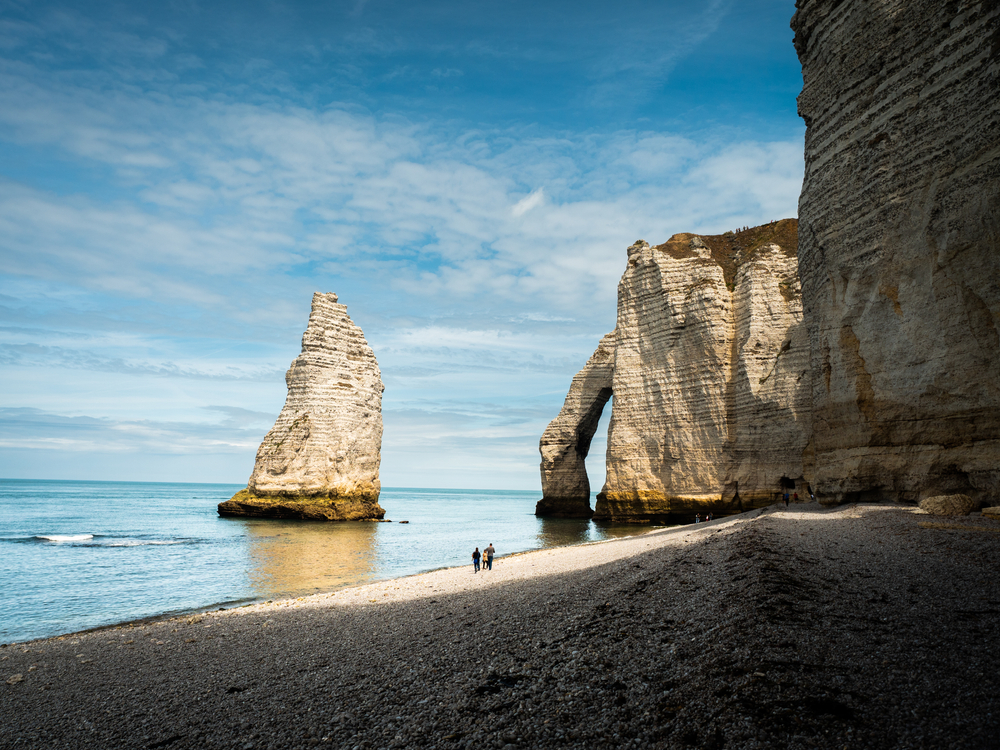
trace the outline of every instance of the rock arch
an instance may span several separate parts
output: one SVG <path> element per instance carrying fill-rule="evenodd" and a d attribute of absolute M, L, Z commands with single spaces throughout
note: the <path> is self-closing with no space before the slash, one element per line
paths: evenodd
<path fill-rule="evenodd" d="M 583 368 L 575 375 L 560 413 L 548 426 L 540 439 L 542 498 L 536 505 L 536 516 L 572 518 L 590 518 L 593 514 L 590 504 L 590 485 L 585 462 L 604 407 L 612 395 L 615 336 L 612 332 L 603 337 L 596 350 Z"/>
<path fill-rule="evenodd" d="M 781 498 L 780 477 L 804 479 L 810 434 L 809 340 L 803 320 L 796 255 L 797 221 L 783 220 L 737 233 L 709 236 L 680 233 L 656 248 L 640 240 L 627 249 L 628 265 L 619 284 L 617 325 L 574 380 L 560 415 L 549 426 L 541 439 L 543 499 L 536 508 L 537 515 L 574 516 L 629 523 L 690 521 L 697 512 L 730 513 L 771 504 Z M 609 389 L 615 402 L 608 432 L 607 478 L 591 515 L 584 459 Z"/>

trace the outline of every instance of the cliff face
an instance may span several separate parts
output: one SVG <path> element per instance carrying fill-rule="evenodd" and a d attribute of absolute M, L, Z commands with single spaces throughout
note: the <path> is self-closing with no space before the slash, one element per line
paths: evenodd
<path fill-rule="evenodd" d="M 767 243 L 737 269 L 733 297 L 734 323 L 734 363 L 729 389 L 727 476 L 725 482 L 724 499 L 729 501 L 739 495 L 734 505 L 746 507 L 770 504 L 780 491 L 799 492 L 803 499 L 809 495 L 802 476 L 808 471 L 804 463 L 804 452 L 809 444 L 811 403 L 808 338 L 801 307 L 801 292 L 794 249 Z"/>
<path fill-rule="evenodd" d="M 594 518 L 638 522 L 692 517 L 697 511 L 729 512 L 774 502 L 786 488 L 805 494 L 802 458 L 808 442 L 809 413 L 808 347 L 802 316 L 795 250 L 795 220 L 787 220 L 735 234 L 709 237 L 681 234 L 654 248 L 641 240 L 628 248 L 628 265 L 619 285 L 617 326 L 575 379 L 560 416 L 550 424 L 541 441 L 544 498 L 535 512 L 543 516 L 554 505 L 546 501 L 557 494 L 589 509 L 589 489 L 583 460 L 587 451 L 573 450 L 584 433 L 587 448 L 593 433 L 579 430 L 580 424 L 595 425 L 610 391 L 613 397 L 607 456 L 607 482 L 598 497 Z"/>
<path fill-rule="evenodd" d="M 726 470 L 727 418 L 727 393 L 732 351 L 732 305 L 723 272 L 701 239 L 678 235 L 656 249 L 643 242 L 629 247 L 627 268 L 619 284 L 612 413 L 608 436 L 607 481 L 597 501 L 597 518 L 634 519 L 663 516 L 720 498 Z"/>
<path fill-rule="evenodd" d="M 807 125 L 805 178 L 800 203 L 800 269 L 812 356 L 815 464 L 813 485 L 820 499 L 829 502 L 883 499 L 915 501 L 930 495 L 965 493 L 980 501 L 1000 494 L 1000 118 L 1000 2 L 922 0 L 847 0 L 837 3 L 801 0 L 792 23 L 805 81 L 798 108 Z"/>
<path fill-rule="evenodd" d="M 641 242 L 629 248 L 628 266 L 619 284 L 612 413 L 608 439 L 607 482 L 598 497 L 595 518 L 637 521 L 687 517 L 699 511 L 729 512 L 770 503 L 803 477 L 802 454 L 808 439 L 808 380 L 803 379 L 808 357 L 802 319 L 794 249 L 757 239 L 795 231 L 785 222 L 738 235 L 704 238 L 684 233 L 655 248 Z"/>
<path fill-rule="evenodd" d="M 603 408 L 611 396 L 615 350 L 615 332 L 603 336 L 597 349 L 581 371 L 574 376 L 569 391 L 559 415 L 550 423 L 540 439 L 542 498 L 536 506 L 536 516 L 590 518 L 593 514 L 590 504 L 590 486 L 584 463 Z"/>
<path fill-rule="evenodd" d="M 302 353 L 294 360 L 286 374 L 288 393 L 283 410 L 260 446 L 247 488 L 219 506 L 219 515 L 232 515 L 339 520 L 382 518 L 385 511 L 378 505 L 380 450 L 382 433 L 381 398 L 384 389 L 377 362 L 361 331 L 347 315 L 346 306 L 338 304 L 336 294 L 314 294 L 309 322 L 302 340 Z"/>

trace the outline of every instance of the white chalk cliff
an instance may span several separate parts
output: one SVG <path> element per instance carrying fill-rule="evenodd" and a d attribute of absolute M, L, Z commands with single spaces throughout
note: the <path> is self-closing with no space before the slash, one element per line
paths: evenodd
<path fill-rule="evenodd" d="M 247 488 L 219 506 L 219 515 L 231 515 L 338 520 L 377 519 L 385 515 L 378 502 L 380 492 L 379 469 L 382 432 L 381 399 L 384 388 L 377 361 L 360 328 L 348 317 L 346 306 L 338 303 L 336 294 L 314 294 L 308 326 L 302 338 L 302 353 L 294 360 L 286 374 L 288 396 L 276 423 L 261 443 Z"/>
<path fill-rule="evenodd" d="M 798 110 L 806 122 L 804 183 L 799 206 L 799 254 L 805 314 L 811 343 L 814 453 L 813 484 L 821 501 L 919 500 L 936 495 L 963 493 L 979 503 L 1000 499 L 1000 33 L 1000 3 L 929 0 L 799 0 L 792 24 L 804 79 Z"/>
<path fill-rule="evenodd" d="M 535 512 L 551 516 L 553 507 L 589 509 L 589 484 L 578 444 L 589 446 L 590 436 L 578 426 L 595 424 L 608 395 L 607 374 L 611 373 L 612 412 L 608 436 L 607 481 L 597 498 L 595 519 L 630 521 L 664 521 L 693 516 L 697 511 L 730 512 L 773 502 L 785 490 L 806 492 L 803 476 L 803 452 L 808 442 L 809 412 L 808 347 L 802 316 L 795 253 L 795 220 L 786 220 L 744 232 L 713 237 L 678 234 L 656 248 L 641 240 L 628 248 L 627 268 L 619 284 L 617 325 L 575 380 L 561 413 L 549 426 L 541 441 L 543 498 Z"/>
<path fill-rule="evenodd" d="M 943 496 L 968 498 L 972 508 L 1000 501 L 1000 95 L 1000 2 L 920 0 L 798 0 L 792 24 L 804 82 L 798 109 L 806 124 L 804 177 L 796 242 L 753 239 L 724 245 L 724 238 L 677 235 L 663 246 L 633 245 L 619 289 L 618 325 L 615 335 L 607 485 L 599 495 L 594 517 L 641 521 L 693 514 L 698 509 L 736 510 L 770 502 L 784 492 L 814 490 L 821 503 L 888 500 L 912 502 Z M 543 461 L 543 481 L 581 489 L 586 483 L 559 475 Z M 582 415 L 595 404 L 566 401 Z"/>

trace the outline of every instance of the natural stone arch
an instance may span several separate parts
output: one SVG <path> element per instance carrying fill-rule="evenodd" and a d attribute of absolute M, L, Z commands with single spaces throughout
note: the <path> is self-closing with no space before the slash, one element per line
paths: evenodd
<path fill-rule="evenodd" d="M 548 426 L 540 439 L 542 498 L 536 505 L 536 516 L 575 518 L 590 518 L 593 514 L 590 504 L 590 485 L 585 462 L 604 407 L 612 396 L 615 333 L 611 332 L 603 337 L 597 349 L 584 367 L 574 377 L 560 414 Z"/>

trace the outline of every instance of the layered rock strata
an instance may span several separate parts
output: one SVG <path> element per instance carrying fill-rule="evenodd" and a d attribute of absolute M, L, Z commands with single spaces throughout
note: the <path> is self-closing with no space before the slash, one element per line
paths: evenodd
<path fill-rule="evenodd" d="M 606 484 L 597 498 L 594 519 L 633 522 L 665 521 L 692 518 L 696 512 L 728 513 L 772 503 L 786 490 L 807 496 L 802 459 L 809 440 L 809 347 L 802 317 L 796 258 L 796 221 L 786 220 L 738 233 L 705 237 L 680 233 L 658 247 L 639 240 L 628 249 L 628 264 L 619 285 L 617 326 L 574 380 L 562 412 L 549 426 L 541 440 L 543 500 L 535 511 L 543 516 L 548 508 L 589 507 L 589 485 L 583 460 L 596 424 L 610 391 L 613 399 L 608 441 Z M 555 496 L 575 498 L 558 504 L 545 501 Z"/>
<path fill-rule="evenodd" d="M 348 317 L 346 306 L 338 303 L 336 294 L 314 294 L 308 326 L 302 338 L 302 353 L 294 360 L 286 374 L 288 397 L 276 422 L 260 446 L 247 488 L 217 507 L 220 515 L 327 520 L 381 519 L 385 512 L 378 504 L 380 490 L 379 471 L 382 430 L 381 399 L 384 390 L 377 361 L 360 328 Z"/>
<path fill-rule="evenodd" d="M 962 493 L 979 503 L 1000 497 L 1000 95 L 1000 2 L 920 0 L 846 0 L 836 3 L 800 0 L 792 23 L 804 80 L 798 108 L 806 123 L 804 184 L 799 206 L 800 228 L 799 258 L 812 364 L 814 489 L 822 502 L 888 499 L 915 502 L 927 496 Z"/>
<path fill-rule="evenodd" d="M 611 396 L 614 366 L 615 332 L 611 332 L 602 338 L 596 350 L 581 371 L 574 376 L 569 391 L 559 415 L 550 423 L 540 439 L 542 498 L 536 505 L 536 516 L 575 518 L 590 518 L 593 514 L 590 504 L 590 485 L 585 463 L 603 408 Z"/>
<path fill-rule="evenodd" d="M 630 248 L 627 268 L 619 284 L 612 413 L 609 429 L 606 484 L 598 496 L 595 518 L 626 521 L 667 520 L 690 517 L 699 511 L 732 512 L 771 503 L 798 481 L 804 493 L 802 455 L 808 440 L 808 351 L 801 311 L 795 252 L 766 241 L 753 248 L 729 251 L 715 237 L 715 253 L 702 237 L 680 233 L 656 248 L 640 242 Z"/>

